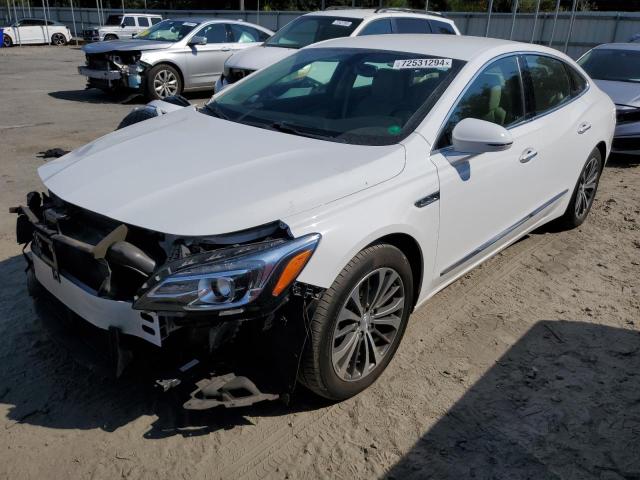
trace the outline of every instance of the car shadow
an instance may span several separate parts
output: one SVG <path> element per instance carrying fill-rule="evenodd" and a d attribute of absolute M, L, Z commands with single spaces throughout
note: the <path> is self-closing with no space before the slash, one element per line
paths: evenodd
<path fill-rule="evenodd" d="M 93 363 L 80 364 L 84 357 L 68 350 L 56 340 L 37 315 L 26 289 L 24 260 L 18 255 L 0 262 L 0 274 L 4 283 L 0 298 L 0 403 L 7 406 L 5 428 L 10 429 L 22 423 L 56 429 L 98 429 L 111 432 L 144 416 L 149 416 L 153 419 L 143 436 L 147 439 L 157 439 L 178 435 L 189 437 L 209 434 L 216 431 L 250 424 L 248 417 L 277 416 L 299 411 L 314 410 L 329 405 L 302 388 L 297 388 L 288 405 L 281 400 L 255 404 L 249 407 L 233 409 L 217 408 L 205 411 L 192 412 L 184 410 L 182 406 L 195 386 L 185 382 L 185 386 L 165 393 L 153 385 L 161 370 L 149 362 L 133 369 L 117 381 Z"/>
<path fill-rule="evenodd" d="M 410 451 L 387 472 L 387 479 L 557 479 L 561 478 L 600 479 L 640 479 L 640 331 L 575 321 L 546 320 L 537 323 L 484 374 L 444 416 L 418 440 Z"/>

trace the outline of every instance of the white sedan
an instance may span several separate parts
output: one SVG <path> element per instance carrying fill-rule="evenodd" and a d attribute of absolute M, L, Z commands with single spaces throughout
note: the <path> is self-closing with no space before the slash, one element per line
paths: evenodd
<path fill-rule="evenodd" d="M 62 46 L 71 41 L 72 37 L 70 30 L 66 26 L 56 22 L 48 20 L 29 18 L 24 18 L 7 27 L 3 27 L 3 47 L 10 47 L 14 45 L 29 44 L 50 44 L 58 46 Z"/>
<path fill-rule="evenodd" d="M 257 343 L 270 329 L 304 327 L 298 380 L 321 396 L 339 400 L 355 395 L 377 379 L 396 353 L 411 312 L 448 284 L 537 227 L 552 221 L 569 230 L 584 222 L 593 203 L 600 176 L 611 148 L 616 112 L 612 102 L 567 55 L 545 47 L 493 39 L 431 35 L 392 35 L 337 39 L 308 47 L 217 94 L 203 110 L 186 108 L 116 131 L 38 169 L 49 194 L 32 193 L 18 209 L 18 242 L 30 243 L 29 284 L 57 297 L 58 303 L 101 329 L 141 338 L 160 346 L 183 331 L 199 332 L 209 346 L 229 341 L 238 324 L 257 329 Z M 199 335 L 184 335 L 184 342 Z"/>

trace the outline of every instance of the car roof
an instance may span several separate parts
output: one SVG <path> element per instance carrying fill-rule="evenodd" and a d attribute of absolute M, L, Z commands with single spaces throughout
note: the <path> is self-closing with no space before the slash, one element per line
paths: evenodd
<path fill-rule="evenodd" d="M 164 20 L 179 21 L 196 23 L 200 24 L 205 23 L 233 23 L 237 24 L 246 25 L 253 27 L 259 28 L 268 31 L 272 31 L 266 27 L 241 20 L 236 20 L 224 18 L 215 18 L 193 17 L 178 17 L 176 18 L 167 18 Z"/>
<path fill-rule="evenodd" d="M 468 61 L 478 56 L 491 57 L 506 53 L 523 51 L 544 53 L 564 58 L 568 58 L 559 51 L 542 46 L 492 38 L 433 34 L 387 34 L 385 35 L 378 35 L 338 38 L 313 44 L 304 48 L 355 48 L 418 53 Z"/>
<path fill-rule="evenodd" d="M 594 47 L 594 50 L 598 49 L 619 50 L 629 50 L 640 51 L 640 43 L 633 43 L 611 43 L 598 45 L 597 47 Z"/>
<path fill-rule="evenodd" d="M 326 10 L 307 13 L 305 16 L 320 16 L 341 17 L 363 19 L 375 16 L 413 16 L 417 18 L 427 18 L 451 23 L 452 21 L 432 12 L 423 12 L 399 9 L 390 8 L 372 9 L 361 9 L 355 8 L 351 9 L 347 8 L 328 9 Z"/>
<path fill-rule="evenodd" d="M 144 16 L 157 17 L 161 17 L 161 15 L 160 14 L 142 13 L 124 13 L 126 14 L 120 13 L 116 13 L 118 14 L 111 14 L 108 16 Z"/>

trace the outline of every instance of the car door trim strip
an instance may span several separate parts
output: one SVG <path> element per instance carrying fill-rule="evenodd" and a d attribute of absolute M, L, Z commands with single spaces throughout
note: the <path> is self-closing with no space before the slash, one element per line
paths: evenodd
<path fill-rule="evenodd" d="M 443 276 L 456 269 L 469 261 L 513 232 L 517 230 L 530 220 L 537 216 L 564 196 L 569 190 L 565 189 L 538 207 L 530 213 L 512 225 L 489 240 L 441 272 L 440 276 Z"/>

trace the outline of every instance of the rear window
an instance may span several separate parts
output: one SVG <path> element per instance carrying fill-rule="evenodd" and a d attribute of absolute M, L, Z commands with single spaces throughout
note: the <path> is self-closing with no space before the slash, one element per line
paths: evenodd
<path fill-rule="evenodd" d="M 321 16 L 304 15 L 294 20 L 286 25 L 268 40 L 265 44 L 271 46 L 290 48 L 299 48 L 328 39 L 350 36 L 361 22 L 361 19 Z"/>
<path fill-rule="evenodd" d="M 524 55 L 525 62 L 527 67 L 527 74 L 528 80 L 532 86 L 534 103 L 533 106 L 534 113 L 537 115 L 550 111 L 567 102 L 571 99 L 571 81 L 565 68 L 564 63 L 559 60 L 550 57 L 537 55 Z"/>
<path fill-rule="evenodd" d="M 438 34 L 450 34 L 455 35 L 456 33 L 452 26 L 449 23 L 431 20 L 429 20 L 433 33 Z"/>

